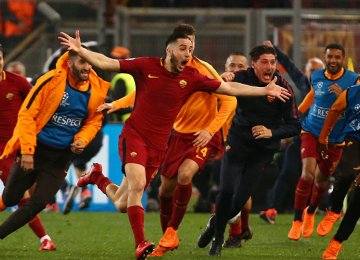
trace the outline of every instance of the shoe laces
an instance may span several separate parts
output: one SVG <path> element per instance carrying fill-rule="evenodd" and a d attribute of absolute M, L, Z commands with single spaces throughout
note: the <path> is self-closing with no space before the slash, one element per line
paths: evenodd
<path fill-rule="evenodd" d="M 332 223 L 336 221 L 337 221 L 341 214 L 340 212 L 339 214 L 332 211 L 327 211 L 327 213 L 324 219 L 324 221 L 332 222 Z"/>

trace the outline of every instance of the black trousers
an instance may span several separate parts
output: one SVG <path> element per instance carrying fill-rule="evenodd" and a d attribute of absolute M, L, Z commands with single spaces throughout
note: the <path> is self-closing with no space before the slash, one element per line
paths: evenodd
<path fill-rule="evenodd" d="M 358 220 L 360 217 L 360 188 L 356 187 L 352 195 L 351 199 L 344 217 L 334 237 L 336 241 L 342 242 L 348 239 L 354 230 Z"/>
<path fill-rule="evenodd" d="M 33 194 L 29 201 L 10 215 L 0 226 L 0 238 L 2 239 L 23 226 L 41 212 L 56 194 L 64 180 L 71 160 L 74 155 L 69 149 L 57 149 L 38 144 L 34 157 L 34 170 L 30 172 L 24 172 L 20 166 L 20 162 L 14 162 L 14 163 L 10 171 L 9 177 L 2 195 L 3 201 L 7 207 L 16 205 L 22 198 L 26 190 L 36 183 L 35 189 Z"/>
<path fill-rule="evenodd" d="M 251 146 L 235 147 L 225 153 L 222 163 L 220 177 L 220 188 L 216 202 L 215 233 L 216 239 L 223 239 L 226 226 L 228 220 L 237 215 L 251 195 L 256 184 L 264 169 L 264 167 L 272 161 L 275 150 Z"/>
<path fill-rule="evenodd" d="M 338 166 L 337 171 L 336 179 L 334 185 L 334 189 L 330 196 L 331 210 L 337 213 L 340 213 L 343 207 L 343 201 L 356 176 L 358 173 L 353 168 L 360 165 L 360 142 L 355 140 L 351 140 L 353 144 L 344 148 L 343 153 Z"/>

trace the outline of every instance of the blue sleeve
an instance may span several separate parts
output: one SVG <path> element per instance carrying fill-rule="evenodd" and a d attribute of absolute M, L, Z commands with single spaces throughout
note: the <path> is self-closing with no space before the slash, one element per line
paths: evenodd
<path fill-rule="evenodd" d="M 293 81 L 295 84 L 296 88 L 304 94 L 308 92 L 310 88 L 306 75 L 301 71 L 299 70 L 291 59 L 277 47 L 275 46 L 273 47 L 276 49 L 277 55 L 277 59 L 279 63 L 283 65 L 290 77 Z"/>

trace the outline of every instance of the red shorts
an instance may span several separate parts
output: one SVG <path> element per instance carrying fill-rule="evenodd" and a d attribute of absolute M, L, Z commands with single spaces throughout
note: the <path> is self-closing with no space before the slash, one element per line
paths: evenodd
<path fill-rule="evenodd" d="M 317 150 L 318 138 L 313 135 L 309 133 L 301 133 L 301 159 L 312 157 L 316 159 L 318 163 L 319 168 L 322 173 L 328 176 L 332 175 L 336 168 L 340 160 L 342 153 L 343 149 L 341 147 L 333 146 L 329 146 L 328 153 L 328 158 L 324 159 L 318 154 Z"/>
<path fill-rule="evenodd" d="M 14 161 L 15 157 L 14 155 L 9 155 L 11 156 L 8 156 L 4 159 L 0 160 L 0 178 L 4 184 L 4 186 L 7 180 L 9 175 L 10 169 Z"/>
<path fill-rule="evenodd" d="M 153 149 L 146 144 L 141 136 L 134 129 L 130 127 L 125 125 L 119 139 L 118 148 L 119 146 L 119 154 L 122 162 L 123 172 L 125 173 L 124 167 L 126 163 L 134 163 L 139 164 L 145 167 L 146 175 L 146 188 L 151 181 L 156 175 L 163 159 L 165 155 L 165 151 L 161 151 Z"/>
<path fill-rule="evenodd" d="M 212 159 L 220 153 L 224 153 L 224 148 L 222 134 L 219 130 L 211 139 L 209 143 L 204 147 L 201 148 L 193 146 L 192 142 L 195 138 L 194 133 L 188 134 L 183 134 L 175 131 L 172 135 L 168 149 L 163 164 L 161 168 L 161 175 L 162 175 L 168 178 L 174 178 L 178 175 L 178 170 L 182 162 L 186 159 L 190 159 L 197 163 L 201 171 L 207 161 Z"/>

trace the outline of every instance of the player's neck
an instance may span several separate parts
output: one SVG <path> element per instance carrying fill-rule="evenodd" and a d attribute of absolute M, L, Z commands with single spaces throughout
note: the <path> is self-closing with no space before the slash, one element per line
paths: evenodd
<path fill-rule="evenodd" d="M 170 72 L 174 72 L 172 69 L 170 58 L 166 57 L 163 62 L 164 66 L 164 68 Z"/>

